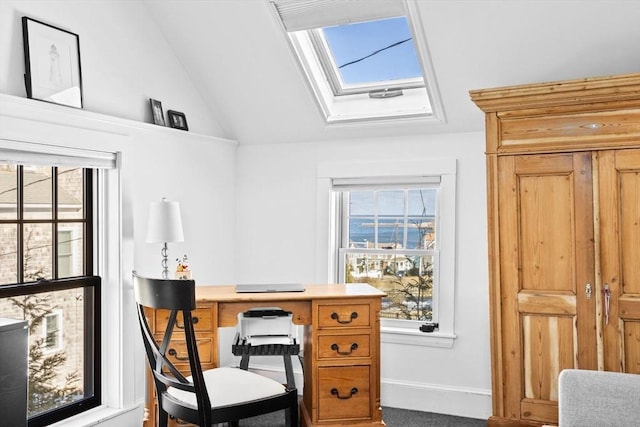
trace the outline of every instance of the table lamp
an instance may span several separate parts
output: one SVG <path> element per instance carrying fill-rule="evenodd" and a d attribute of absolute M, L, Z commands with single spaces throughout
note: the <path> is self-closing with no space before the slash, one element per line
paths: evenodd
<path fill-rule="evenodd" d="M 168 278 L 167 242 L 180 242 L 184 241 L 183 231 L 179 203 L 168 201 L 163 197 L 161 202 L 151 202 L 149 211 L 147 235 L 147 243 L 163 243 L 163 247 L 161 251 L 162 259 L 161 264 L 163 268 L 162 275 L 163 280 Z"/>

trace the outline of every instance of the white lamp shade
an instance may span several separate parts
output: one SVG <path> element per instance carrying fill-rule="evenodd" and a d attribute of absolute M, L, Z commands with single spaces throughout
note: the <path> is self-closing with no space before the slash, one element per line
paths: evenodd
<path fill-rule="evenodd" d="M 184 239 L 179 202 L 169 202 L 164 199 L 159 202 L 151 202 L 149 210 L 147 236 L 147 243 L 170 242 L 182 242 Z"/>

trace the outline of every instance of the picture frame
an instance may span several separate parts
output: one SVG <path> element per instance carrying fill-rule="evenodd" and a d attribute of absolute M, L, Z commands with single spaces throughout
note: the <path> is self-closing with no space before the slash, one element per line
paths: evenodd
<path fill-rule="evenodd" d="M 22 21 L 24 54 L 25 62 L 25 84 L 28 98 L 83 109 L 82 75 L 81 70 L 79 36 L 74 33 L 28 17 L 23 16 Z"/>
<path fill-rule="evenodd" d="M 153 123 L 162 126 L 166 126 L 161 102 L 157 100 L 150 98 L 150 103 L 152 115 Z"/>
<path fill-rule="evenodd" d="M 183 130 L 188 131 L 188 127 L 186 117 L 184 113 L 172 110 L 168 110 L 167 112 L 169 124 L 170 127 Z"/>

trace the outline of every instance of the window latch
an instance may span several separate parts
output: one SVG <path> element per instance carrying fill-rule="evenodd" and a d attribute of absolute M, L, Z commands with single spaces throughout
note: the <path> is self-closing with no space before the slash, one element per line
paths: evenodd
<path fill-rule="evenodd" d="M 426 323 L 422 325 L 419 327 L 420 331 L 426 333 L 430 333 L 434 332 L 434 330 L 439 328 L 439 324 L 437 323 Z"/>
<path fill-rule="evenodd" d="M 385 89 L 370 91 L 368 95 L 369 95 L 370 98 L 375 99 L 390 98 L 404 95 L 402 89 L 393 89 L 385 88 Z"/>

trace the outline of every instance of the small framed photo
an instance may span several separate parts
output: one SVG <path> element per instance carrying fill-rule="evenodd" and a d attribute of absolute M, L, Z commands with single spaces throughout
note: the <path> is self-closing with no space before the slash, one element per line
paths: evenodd
<path fill-rule="evenodd" d="M 42 22 L 23 16 L 22 21 L 24 54 L 25 60 L 25 81 L 28 98 L 79 108 L 83 108 L 79 39 L 78 35 Z"/>
<path fill-rule="evenodd" d="M 168 116 L 169 126 L 173 128 L 184 130 L 188 130 L 188 127 L 185 114 L 184 113 L 172 110 L 167 111 Z"/>
<path fill-rule="evenodd" d="M 165 122 L 164 115 L 161 102 L 154 99 L 150 99 L 150 103 L 153 120 L 154 124 L 162 126 L 165 126 Z"/>

